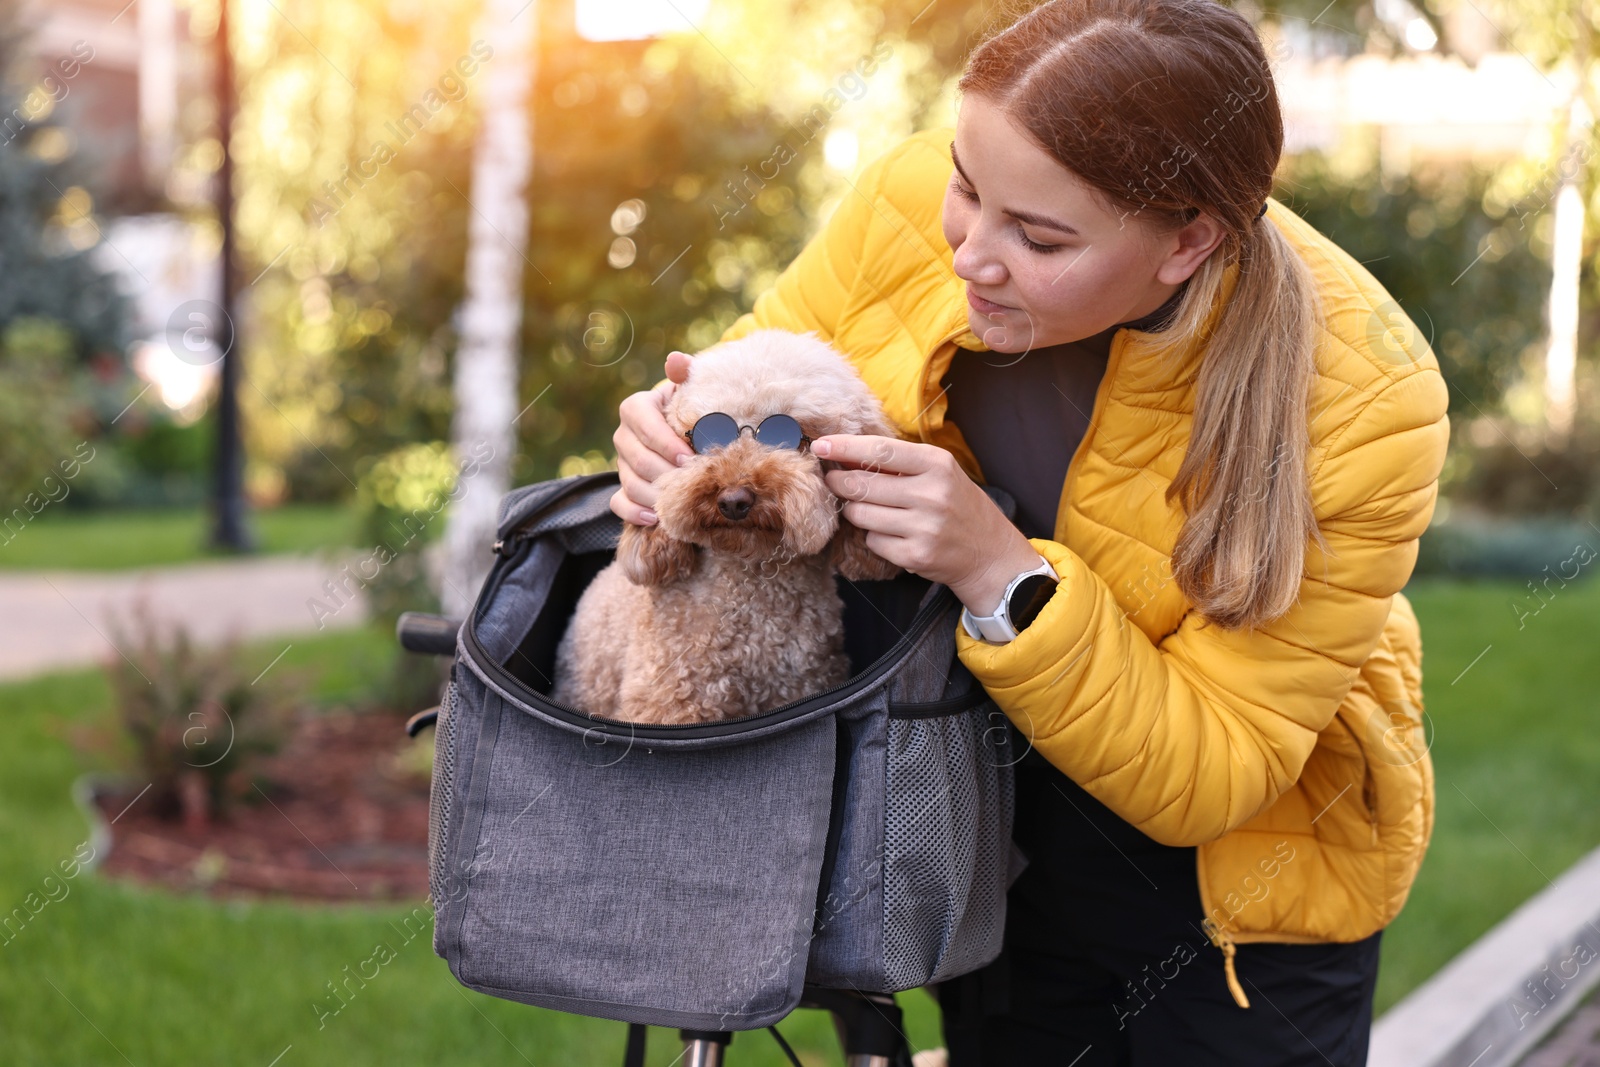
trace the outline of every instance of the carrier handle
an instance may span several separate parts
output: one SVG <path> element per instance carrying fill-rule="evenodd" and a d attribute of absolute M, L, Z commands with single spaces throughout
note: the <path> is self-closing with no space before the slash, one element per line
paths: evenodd
<path fill-rule="evenodd" d="M 440 712 L 440 707 L 437 706 L 418 712 L 410 717 L 405 724 L 405 731 L 408 737 L 413 738 L 417 737 L 421 731 L 429 726 L 435 726 Z"/>
<path fill-rule="evenodd" d="M 464 620 L 439 615 L 419 612 L 403 612 L 396 622 L 396 635 L 402 647 L 411 652 L 444 656 L 454 655 L 457 636 Z"/>

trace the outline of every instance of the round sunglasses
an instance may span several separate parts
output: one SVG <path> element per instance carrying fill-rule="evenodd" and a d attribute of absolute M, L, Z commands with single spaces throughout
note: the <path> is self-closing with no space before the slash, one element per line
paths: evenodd
<path fill-rule="evenodd" d="M 751 430 L 758 443 L 775 448 L 791 448 L 806 452 L 810 441 L 797 420 L 787 414 L 777 413 L 768 416 L 755 428 L 739 424 L 732 416 L 722 412 L 711 412 L 701 417 L 684 436 L 696 454 L 702 454 L 714 448 L 726 447 L 737 441 L 745 430 Z"/>

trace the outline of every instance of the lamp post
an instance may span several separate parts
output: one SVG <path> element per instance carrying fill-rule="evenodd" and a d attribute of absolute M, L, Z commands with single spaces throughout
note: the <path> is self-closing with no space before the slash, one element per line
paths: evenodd
<path fill-rule="evenodd" d="M 241 350 L 238 341 L 236 246 L 233 216 L 231 141 L 236 98 L 228 25 L 229 0 L 220 0 L 216 37 L 216 95 L 222 156 L 217 178 L 217 210 L 222 232 L 221 261 L 221 286 L 222 314 L 217 319 L 216 348 L 222 352 L 219 381 L 210 546 L 238 552 L 252 551 L 258 546 L 247 525 L 242 479 L 243 459 L 240 437 L 238 396 Z"/>

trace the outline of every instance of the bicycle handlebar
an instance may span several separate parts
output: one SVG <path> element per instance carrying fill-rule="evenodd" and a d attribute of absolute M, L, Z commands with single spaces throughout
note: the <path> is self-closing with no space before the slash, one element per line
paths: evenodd
<path fill-rule="evenodd" d="M 400 615 L 396 624 L 396 635 L 402 647 L 411 652 L 444 656 L 455 655 L 457 635 L 464 620 L 434 614 L 415 612 L 405 612 Z"/>

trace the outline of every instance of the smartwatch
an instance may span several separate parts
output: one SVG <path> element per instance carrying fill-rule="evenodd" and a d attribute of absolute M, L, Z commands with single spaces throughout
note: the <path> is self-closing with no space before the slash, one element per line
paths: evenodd
<path fill-rule="evenodd" d="M 1015 576 L 1007 586 L 994 616 L 976 617 L 964 606 L 961 615 L 962 625 L 971 637 L 993 643 L 1003 643 L 1012 640 L 1038 615 L 1055 591 L 1059 578 L 1051 565 L 1041 554 L 1039 566 Z"/>

